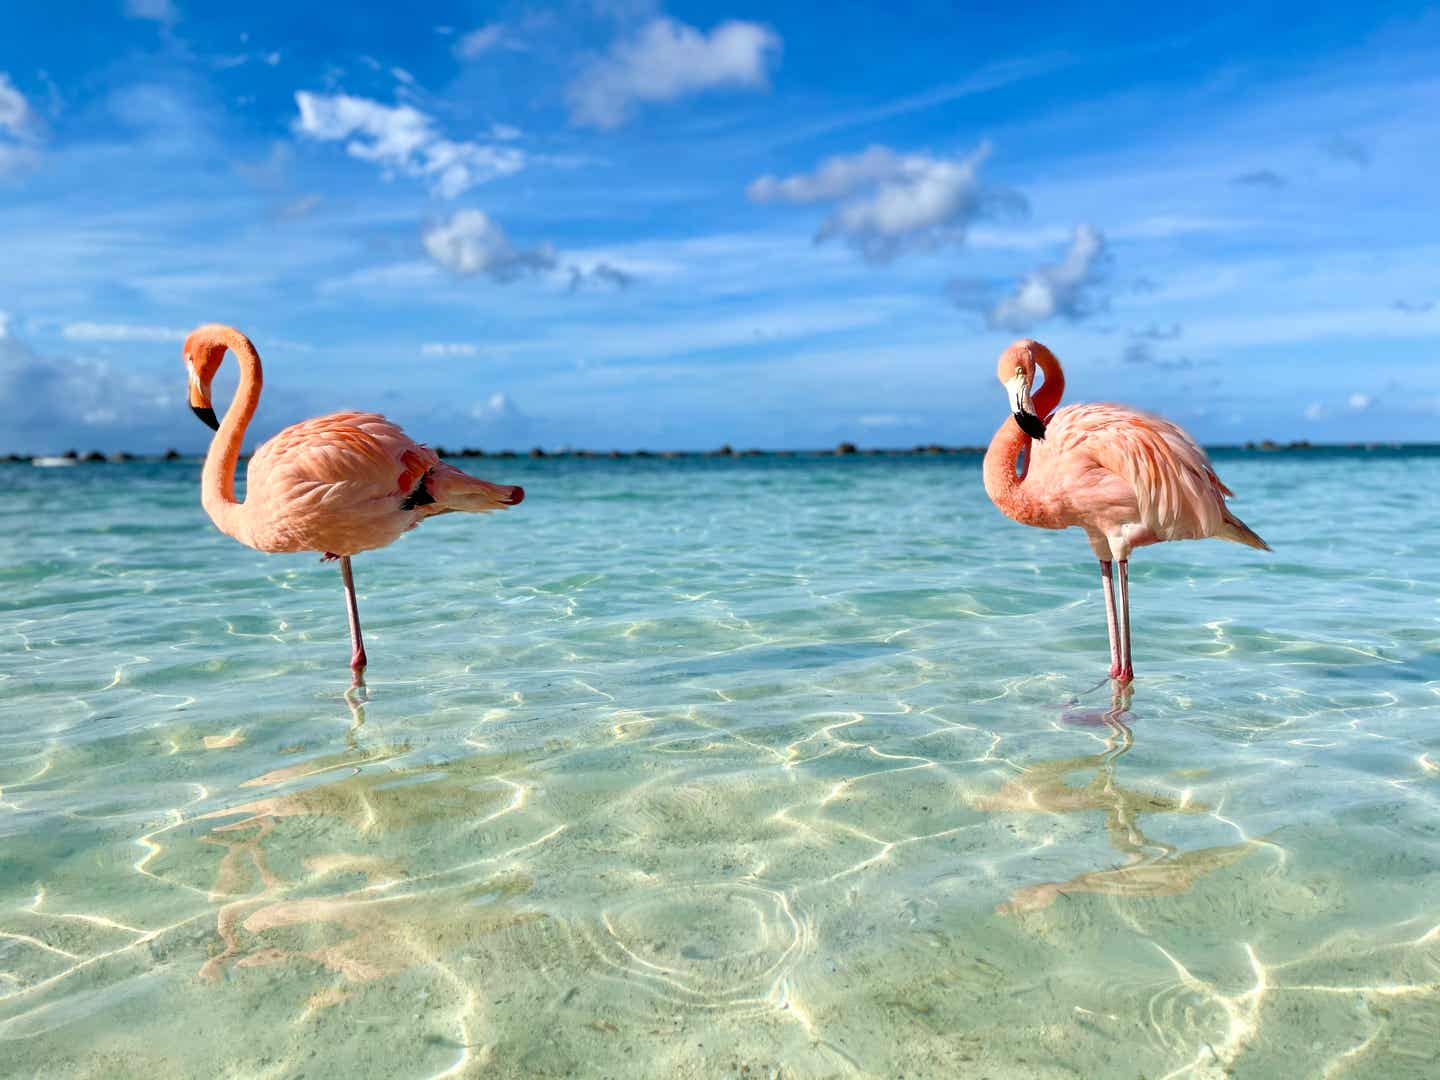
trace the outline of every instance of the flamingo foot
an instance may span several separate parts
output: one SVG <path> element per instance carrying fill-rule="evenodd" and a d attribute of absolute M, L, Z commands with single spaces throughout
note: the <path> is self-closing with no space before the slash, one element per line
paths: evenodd
<path fill-rule="evenodd" d="M 340 556 L 331 552 L 326 552 L 321 555 L 320 561 L 323 563 L 338 560 Z"/>

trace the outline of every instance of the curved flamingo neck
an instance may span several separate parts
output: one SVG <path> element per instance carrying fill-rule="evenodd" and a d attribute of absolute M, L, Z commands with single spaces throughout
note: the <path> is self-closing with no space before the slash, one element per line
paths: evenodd
<path fill-rule="evenodd" d="M 1029 492 L 1024 487 L 1033 449 L 1031 437 L 1008 417 L 991 440 L 984 459 L 983 473 L 986 492 L 1001 511 L 1013 519 L 1023 522 L 1038 518 Z M 1047 421 L 1062 399 L 1065 385 L 1065 378 L 1059 362 L 1048 350 L 1041 348 L 1032 353 L 1044 376 L 1040 389 L 1033 395 L 1033 405 L 1038 416 Z M 1023 471 L 1017 472 L 1017 462 L 1022 451 L 1027 455 Z"/>
<path fill-rule="evenodd" d="M 1028 493 L 1023 490 L 1023 475 L 1017 474 L 1017 461 L 1021 450 L 1028 451 L 1032 441 L 1008 416 L 991 440 L 983 461 L 983 476 L 985 489 L 991 499 L 1002 512 L 1013 519 L 1022 520 L 1028 507 Z M 1026 472 L 1029 465 L 1027 452 Z"/>
<path fill-rule="evenodd" d="M 1059 361 L 1048 349 L 1036 350 L 1036 360 L 1045 377 L 1040 388 L 1033 396 L 1032 402 L 1036 413 L 1043 421 L 1048 421 L 1049 416 L 1059 404 L 1063 396 L 1065 385 L 1065 377 Z"/>
<path fill-rule="evenodd" d="M 240 332 L 227 327 L 216 327 L 209 348 L 234 352 L 240 367 L 239 387 L 213 439 L 206 458 L 202 475 L 202 504 L 221 531 L 245 542 L 250 532 L 245 505 L 235 500 L 234 476 L 245 432 L 257 408 L 263 381 L 260 359 L 252 343 Z"/>

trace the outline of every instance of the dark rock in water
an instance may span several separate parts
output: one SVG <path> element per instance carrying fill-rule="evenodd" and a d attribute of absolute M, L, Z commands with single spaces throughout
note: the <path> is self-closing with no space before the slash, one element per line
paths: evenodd
<path fill-rule="evenodd" d="M 83 461 L 88 462 L 102 463 L 106 461 L 105 455 L 97 450 L 93 450 L 83 456 Z"/>
<path fill-rule="evenodd" d="M 181 459 L 181 455 L 174 447 L 166 450 L 163 456 L 163 461 L 175 461 Z"/>
<path fill-rule="evenodd" d="M 459 456 L 464 458 L 481 457 L 485 457 L 485 450 L 475 447 L 465 447 L 460 451 Z"/>
<path fill-rule="evenodd" d="M 32 456 L 15 453 L 10 453 L 6 455 L 6 460 L 13 463 L 18 463 L 33 461 Z"/>
<path fill-rule="evenodd" d="M 724 444 L 717 450 L 709 452 L 709 456 L 714 456 L 729 457 L 735 455 L 732 447 L 728 444 Z"/>
<path fill-rule="evenodd" d="M 62 454 L 61 456 L 67 459 L 74 460 L 79 460 L 79 454 L 73 449 L 69 449 Z"/>
<path fill-rule="evenodd" d="M 121 463 L 134 460 L 134 456 L 126 451 L 121 451 L 110 454 L 107 460 L 114 463 Z"/>
<path fill-rule="evenodd" d="M 529 456 L 533 458 L 543 458 L 547 456 L 546 452 L 541 447 L 533 447 L 529 453 Z"/>
<path fill-rule="evenodd" d="M 517 455 L 514 451 L 506 449 L 500 452 L 497 456 L 503 459 L 512 459 L 517 457 Z"/>
<path fill-rule="evenodd" d="M 853 455 L 858 452 L 855 443 L 846 441 L 839 444 L 834 452 L 838 455 Z"/>
<path fill-rule="evenodd" d="M 762 456 L 764 452 L 758 449 L 750 448 L 741 451 L 738 456 L 748 458 Z"/>
<path fill-rule="evenodd" d="M 652 452 L 644 449 L 635 451 L 634 456 L 638 458 L 651 458 L 655 456 Z"/>

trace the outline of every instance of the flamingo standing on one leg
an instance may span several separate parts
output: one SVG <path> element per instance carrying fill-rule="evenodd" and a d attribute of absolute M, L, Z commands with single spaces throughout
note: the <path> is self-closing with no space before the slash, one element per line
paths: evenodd
<path fill-rule="evenodd" d="M 1215 537 L 1269 551 L 1268 544 L 1230 511 L 1224 499 L 1233 493 L 1220 481 L 1204 452 L 1183 429 L 1163 418 L 1118 404 L 1071 405 L 1057 410 L 1065 386 L 1060 363 L 1048 348 L 1032 340 L 1018 340 L 1001 354 L 997 373 L 1009 396 L 1014 423 L 1007 419 L 992 439 L 984 460 L 985 491 L 1004 514 L 1023 524 L 1052 529 L 1083 527 L 1101 566 L 1111 657 L 1111 676 L 1127 682 L 1133 679 L 1127 561 L 1132 549 L 1164 541 Z M 1037 366 L 1045 379 L 1031 400 Z M 1118 560 L 1118 611 L 1113 567 Z M 1026 458 L 1017 472 L 1017 458 L 1023 450 Z"/>
<path fill-rule="evenodd" d="M 245 502 L 235 501 L 234 473 L 246 428 L 256 410 L 262 386 L 261 360 L 250 339 L 231 327 L 211 324 L 194 330 L 185 341 L 184 355 L 190 381 L 189 402 L 196 415 L 215 431 L 202 474 L 202 504 L 220 531 L 257 550 L 269 552 L 319 551 L 324 560 L 340 559 L 352 644 L 351 667 L 358 685 L 367 664 L 351 568 L 351 555 L 387 545 L 430 516 L 456 511 L 481 512 L 517 505 L 525 497 L 522 487 L 490 484 L 440 461 L 435 451 L 408 438 L 399 427 L 375 413 L 344 412 L 313 418 L 284 429 L 255 451 L 248 466 Z M 241 367 L 237 392 L 221 423 L 211 405 L 211 384 L 228 348 L 236 355 Z"/>

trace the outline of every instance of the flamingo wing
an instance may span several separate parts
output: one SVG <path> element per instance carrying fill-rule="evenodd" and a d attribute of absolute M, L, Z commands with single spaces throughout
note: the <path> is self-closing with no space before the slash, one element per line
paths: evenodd
<path fill-rule="evenodd" d="M 317 550 L 342 553 L 384 546 L 420 519 L 410 512 L 433 501 L 425 482 L 440 457 L 376 413 L 342 412 L 303 421 L 281 431 L 255 452 L 246 475 L 246 503 L 259 503 L 257 519 L 266 521 L 264 550 Z"/>
<path fill-rule="evenodd" d="M 1086 455 L 1105 470 L 1126 480 L 1133 490 L 1141 523 L 1162 539 L 1195 539 L 1218 534 L 1229 517 L 1224 500 L 1233 493 L 1220 481 L 1203 449 L 1182 428 L 1165 418 L 1125 406 L 1113 404 L 1090 404 L 1065 407 L 1053 415 L 1046 438 L 1058 455 Z"/>

